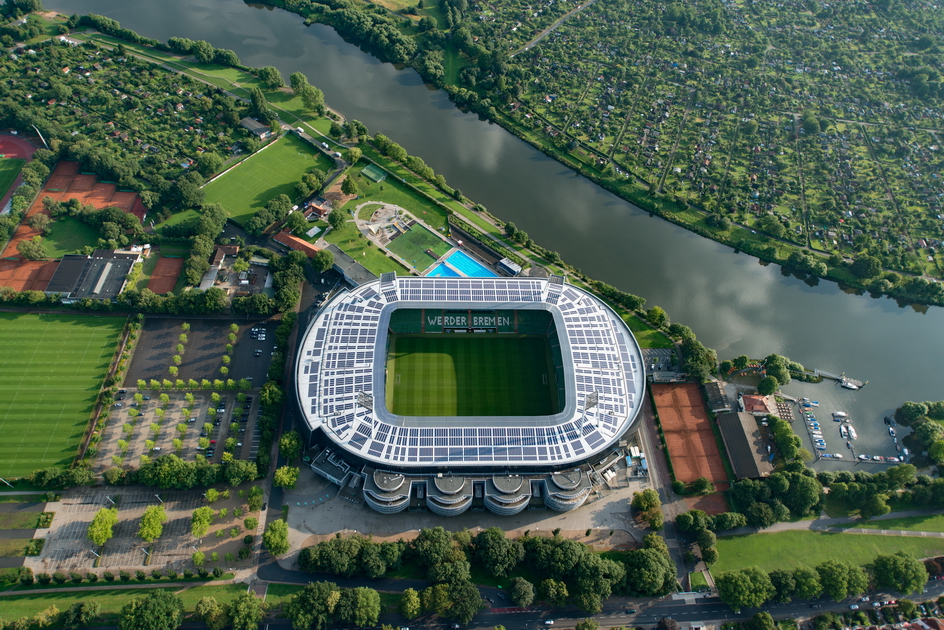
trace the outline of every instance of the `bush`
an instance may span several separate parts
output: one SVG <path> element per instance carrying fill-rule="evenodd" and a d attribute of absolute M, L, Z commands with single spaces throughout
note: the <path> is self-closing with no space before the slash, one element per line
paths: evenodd
<path fill-rule="evenodd" d="M 27 567 L 21 567 L 19 573 L 19 582 L 25 585 L 29 585 L 33 584 L 35 579 L 34 574 L 31 568 Z"/>
<path fill-rule="evenodd" d="M 162 579 L 163 578 L 163 574 L 161 570 L 155 569 L 151 571 L 151 575 L 153 579 L 158 580 Z"/>
<path fill-rule="evenodd" d="M 69 576 L 71 581 L 75 584 L 80 584 L 84 579 L 81 573 L 74 572 L 70 572 Z"/>
<path fill-rule="evenodd" d="M 66 575 L 61 572 L 57 571 L 52 575 L 52 580 L 57 584 L 61 584 L 65 583 L 68 579 Z"/>
<path fill-rule="evenodd" d="M 177 571 L 176 571 L 172 569 L 165 569 L 165 572 L 169 580 L 173 580 L 177 579 L 178 575 Z"/>
<path fill-rule="evenodd" d="M 126 571 L 122 570 L 119 572 L 119 576 L 121 580 L 121 581 L 126 582 L 130 581 L 131 577 L 130 573 Z"/>
<path fill-rule="evenodd" d="M 221 568 L 217 566 L 218 567 L 214 567 L 213 572 L 212 571 L 214 578 L 218 578 L 222 577 L 224 573 L 222 569 Z"/>
<path fill-rule="evenodd" d="M 184 579 L 191 579 L 194 575 L 193 571 L 189 569 L 185 569 L 182 573 Z"/>
<path fill-rule="evenodd" d="M 250 558 L 251 553 L 251 547 L 242 547 L 239 551 L 238 556 L 241 560 Z"/>
<path fill-rule="evenodd" d="M 115 580 L 115 576 L 112 572 L 106 571 L 102 574 L 102 578 L 107 582 L 112 582 Z"/>
<path fill-rule="evenodd" d="M 246 535 L 243 539 L 243 543 L 248 546 L 252 545 L 254 541 L 254 537 L 251 535 Z"/>
<path fill-rule="evenodd" d="M 52 580 L 52 576 L 49 574 L 44 572 L 37 575 L 36 578 L 39 583 L 43 585 L 49 584 Z"/>
<path fill-rule="evenodd" d="M 92 572 L 86 572 L 85 577 L 86 580 L 90 583 L 95 583 L 98 581 L 99 577 L 96 573 Z"/>
<path fill-rule="evenodd" d="M 145 571 L 141 570 L 136 570 L 135 575 L 136 579 L 142 582 L 146 580 L 147 579 L 147 575 Z"/>
<path fill-rule="evenodd" d="M 200 578 L 205 579 L 209 576 L 209 571 L 206 569 L 202 567 L 201 566 L 198 570 L 198 574 Z"/>

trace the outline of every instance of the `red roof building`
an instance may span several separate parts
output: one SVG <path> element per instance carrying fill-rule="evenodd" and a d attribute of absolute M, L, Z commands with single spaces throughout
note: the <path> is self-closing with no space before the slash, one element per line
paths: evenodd
<path fill-rule="evenodd" d="M 304 252 L 308 257 L 312 257 L 320 250 L 308 242 L 291 235 L 288 230 L 283 230 L 273 237 L 275 241 L 284 245 L 293 250 Z"/>
<path fill-rule="evenodd" d="M 770 401 L 770 397 L 749 395 L 744 395 L 741 399 L 741 404 L 744 411 L 755 416 L 765 416 L 773 413 Z"/>

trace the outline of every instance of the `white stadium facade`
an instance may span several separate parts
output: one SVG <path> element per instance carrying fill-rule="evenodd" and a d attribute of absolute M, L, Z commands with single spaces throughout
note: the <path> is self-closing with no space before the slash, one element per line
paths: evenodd
<path fill-rule="evenodd" d="M 444 516 L 484 507 L 498 514 L 512 515 L 530 507 L 566 511 L 580 506 L 623 456 L 619 441 L 638 417 L 645 390 L 645 365 L 637 342 L 623 320 L 599 298 L 554 276 L 547 278 L 400 277 L 385 273 L 380 279 L 334 295 L 313 315 L 298 348 L 295 390 L 302 422 L 311 442 L 322 446 L 311 462 L 314 471 L 341 486 L 341 496 L 390 514 L 409 509 L 427 509 Z M 392 315 L 401 308 L 470 314 L 423 333 L 519 332 L 531 313 L 542 310 L 551 330 L 559 413 L 540 416 L 398 416 L 389 411 L 386 399 L 386 360 Z"/>

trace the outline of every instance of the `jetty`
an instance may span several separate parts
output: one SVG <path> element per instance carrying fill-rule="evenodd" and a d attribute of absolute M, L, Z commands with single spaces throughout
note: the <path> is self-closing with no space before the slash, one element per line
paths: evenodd
<path fill-rule="evenodd" d="M 812 375 L 837 381 L 838 381 L 841 386 L 850 389 L 860 389 L 866 385 L 869 381 L 862 381 L 846 376 L 844 372 L 840 374 L 835 374 L 816 369 Z"/>

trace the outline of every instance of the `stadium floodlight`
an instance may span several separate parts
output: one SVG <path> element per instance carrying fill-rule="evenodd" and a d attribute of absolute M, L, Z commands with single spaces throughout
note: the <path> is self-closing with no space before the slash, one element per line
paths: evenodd
<path fill-rule="evenodd" d="M 599 396 L 597 391 L 592 391 L 587 395 L 585 400 L 584 411 L 586 411 L 595 407 L 598 405 L 598 398 Z"/>
<path fill-rule="evenodd" d="M 362 391 L 358 392 L 358 396 L 357 401 L 360 406 L 368 410 L 373 410 L 373 396 L 367 392 Z"/>

